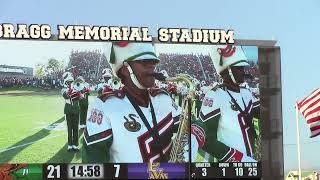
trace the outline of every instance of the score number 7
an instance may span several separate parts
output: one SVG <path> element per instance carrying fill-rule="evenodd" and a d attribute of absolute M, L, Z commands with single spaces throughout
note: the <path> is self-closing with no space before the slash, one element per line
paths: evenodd
<path fill-rule="evenodd" d="M 120 167 L 120 165 L 118 164 L 114 164 L 114 168 L 116 168 L 115 175 L 114 177 L 117 178 L 119 177 Z"/>

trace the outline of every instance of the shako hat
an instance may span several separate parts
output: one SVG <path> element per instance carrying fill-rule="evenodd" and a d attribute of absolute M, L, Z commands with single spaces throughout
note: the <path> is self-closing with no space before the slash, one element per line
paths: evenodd
<path fill-rule="evenodd" d="M 243 50 L 241 46 L 225 45 L 227 46 L 213 46 L 216 48 L 214 48 L 210 51 L 210 55 L 213 63 L 216 70 L 219 74 L 224 70 L 231 66 L 249 66 L 247 59 Z"/>

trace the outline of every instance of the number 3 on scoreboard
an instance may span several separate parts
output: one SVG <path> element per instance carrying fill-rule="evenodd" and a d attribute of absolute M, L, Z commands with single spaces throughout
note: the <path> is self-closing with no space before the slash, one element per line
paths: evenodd
<path fill-rule="evenodd" d="M 207 169 L 206 168 L 202 168 L 202 175 L 203 177 L 207 176 Z"/>
<path fill-rule="evenodd" d="M 49 170 L 47 177 L 49 179 L 60 178 L 60 165 L 55 166 L 53 165 L 48 165 L 47 168 L 48 172 Z"/>

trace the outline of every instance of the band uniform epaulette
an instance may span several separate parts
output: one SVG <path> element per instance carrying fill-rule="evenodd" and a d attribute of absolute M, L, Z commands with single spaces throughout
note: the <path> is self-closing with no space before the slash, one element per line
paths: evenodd
<path fill-rule="evenodd" d="M 112 97 L 116 97 L 120 99 L 123 99 L 125 96 L 125 92 L 122 90 L 110 90 L 112 91 L 103 92 L 98 98 L 102 100 L 104 103 L 108 98 Z"/>
<path fill-rule="evenodd" d="M 151 88 L 150 87 L 149 92 L 152 97 L 154 97 L 160 94 L 164 94 L 168 95 L 170 94 L 166 91 L 162 89 L 158 88 Z"/>

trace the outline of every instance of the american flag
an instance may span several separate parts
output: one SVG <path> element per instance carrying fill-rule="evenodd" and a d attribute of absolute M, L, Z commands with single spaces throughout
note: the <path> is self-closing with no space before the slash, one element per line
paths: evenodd
<path fill-rule="evenodd" d="M 320 88 L 319 88 L 315 90 L 309 95 L 296 105 L 302 114 L 306 121 L 309 126 L 311 133 L 310 137 L 312 138 L 317 136 L 320 135 Z"/>

